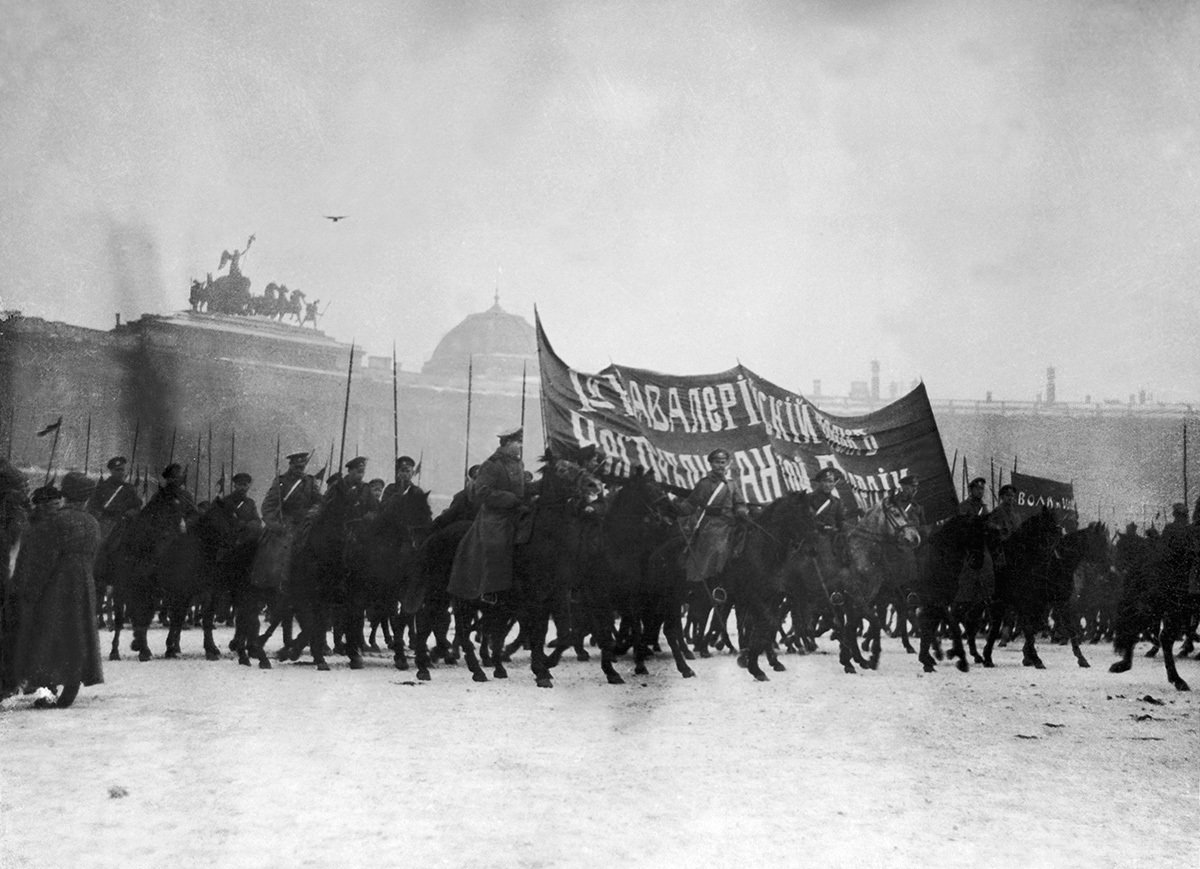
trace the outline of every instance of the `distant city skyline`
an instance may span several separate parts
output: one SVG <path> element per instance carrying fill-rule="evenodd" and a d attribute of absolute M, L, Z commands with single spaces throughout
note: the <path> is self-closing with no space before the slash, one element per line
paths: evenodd
<path fill-rule="evenodd" d="M 244 2 L 98 4 L 8 3 L 0 51 L 0 255 L 6 305 L 36 316 L 109 329 L 115 310 L 128 317 L 183 308 L 191 280 L 222 274 L 221 255 L 256 240 L 240 265 L 258 290 L 272 280 L 321 299 L 328 331 L 382 355 L 396 342 L 406 367 L 419 367 L 448 325 L 486 307 L 497 284 L 505 308 L 531 319 L 536 304 L 565 359 L 587 370 L 615 361 L 666 372 L 716 372 L 740 361 L 792 391 L 847 389 L 879 359 L 884 384 L 923 379 L 933 396 L 1035 399 L 1054 365 L 1062 400 L 1124 400 L 1144 389 L 1167 403 L 1200 398 L 1200 302 L 1192 288 L 1200 255 L 1200 66 L 1200 6 L 1174 0 L 1152 3 L 763 3 L 449 4 L 423 0 L 323 5 Z"/>

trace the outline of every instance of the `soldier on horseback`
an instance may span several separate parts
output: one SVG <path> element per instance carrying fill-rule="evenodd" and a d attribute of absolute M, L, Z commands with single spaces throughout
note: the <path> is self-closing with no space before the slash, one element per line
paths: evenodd
<path fill-rule="evenodd" d="M 841 475 L 835 468 L 827 467 L 819 472 L 814 479 L 817 487 L 811 498 L 816 529 L 818 534 L 816 545 L 823 550 L 821 557 L 831 564 L 837 549 L 836 545 L 838 538 L 845 530 L 845 511 L 841 499 L 834 494 Z M 839 560 L 844 561 L 844 552 Z"/>
<path fill-rule="evenodd" d="M 989 514 L 988 509 L 983 502 L 983 496 L 986 489 L 987 481 L 982 477 L 978 477 L 970 481 L 968 488 L 968 498 L 958 504 L 957 514 L 975 516 L 986 519 Z"/>
<path fill-rule="evenodd" d="M 102 538 L 105 539 L 122 518 L 134 515 L 142 508 L 142 502 L 133 485 L 126 482 L 127 472 L 127 459 L 122 456 L 115 456 L 107 462 L 106 467 L 110 475 L 99 482 L 87 504 L 87 509 L 99 522 Z"/>
<path fill-rule="evenodd" d="M 735 520 L 748 518 L 748 508 L 740 486 L 725 477 L 730 464 L 730 453 L 722 447 L 712 451 L 707 458 L 710 469 L 688 496 L 676 505 L 679 513 L 686 517 L 696 516 L 686 524 L 690 525 L 689 544 L 685 565 L 689 582 L 703 583 L 719 575 L 729 559 Z"/>
<path fill-rule="evenodd" d="M 513 581 L 513 557 L 517 524 L 525 496 L 525 473 L 521 458 L 523 446 L 523 428 L 518 428 L 500 433 L 498 449 L 481 465 L 474 487 L 479 509 L 470 530 L 458 545 L 452 569 L 449 590 L 457 598 L 472 600 L 511 588 Z"/>

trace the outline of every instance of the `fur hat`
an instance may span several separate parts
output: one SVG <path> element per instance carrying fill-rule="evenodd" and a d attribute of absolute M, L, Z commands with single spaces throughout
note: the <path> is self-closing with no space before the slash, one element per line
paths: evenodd
<path fill-rule="evenodd" d="M 81 472 L 71 471 L 66 474 L 62 480 L 61 489 L 62 496 L 69 502 L 79 502 L 86 501 L 91 495 L 95 488 L 95 482 Z"/>

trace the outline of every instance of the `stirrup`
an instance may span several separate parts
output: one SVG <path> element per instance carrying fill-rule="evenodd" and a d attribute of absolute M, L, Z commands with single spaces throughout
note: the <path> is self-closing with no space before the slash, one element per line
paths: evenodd
<path fill-rule="evenodd" d="M 844 603 L 844 595 L 839 591 L 834 591 L 829 598 L 831 604 L 836 607 L 841 607 Z"/>
<path fill-rule="evenodd" d="M 490 605 L 495 605 L 498 601 L 497 593 L 485 593 L 480 596 L 480 600 L 483 604 Z"/>
<path fill-rule="evenodd" d="M 728 595 L 725 589 L 720 586 L 716 586 L 710 590 L 710 595 L 713 602 L 719 604 L 723 604 L 728 600 Z"/>

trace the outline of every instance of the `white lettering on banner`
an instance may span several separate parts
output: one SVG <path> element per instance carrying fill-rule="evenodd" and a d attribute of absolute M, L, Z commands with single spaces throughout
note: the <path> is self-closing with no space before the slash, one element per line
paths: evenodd
<path fill-rule="evenodd" d="M 572 432 L 577 442 L 582 446 L 597 443 L 595 422 L 584 417 L 578 411 L 570 410 L 570 416 Z"/>
<path fill-rule="evenodd" d="M 1059 498 L 1023 492 L 1018 492 L 1017 506 L 1033 509 L 1039 509 L 1043 507 L 1047 507 L 1071 512 L 1076 510 L 1074 499 L 1067 496 Z"/>
<path fill-rule="evenodd" d="M 706 421 L 704 417 L 702 401 L 699 388 L 692 388 L 688 390 L 689 408 L 692 418 L 696 426 L 694 430 L 703 433 L 707 433 Z"/>
<path fill-rule="evenodd" d="M 670 423 L 661 406 L 661 388 L 653 384 L 645 384 L 644 391 L 647 409 L 651 419 L 652 426 L 655 430 L 665 432 L 670 430 Z"/>
<path fill-rule="evenodd" d="M 685 412 L 682 406 L 678 390 L 675 386 L 668 389 L 668 408 L 671 430 L 674 431 L 674 420 L 678 419 L 680 427 L 687 433 L 691 433 L 694 429 Z"/>
<path fill-rule="evenodd" d="M 761 420 L 756 410 L 755 403 L 751 395 L 749 381 L 743 376 L 739 376 L 737 383 L 742 395 L 743 403 L 746 409 L 749 419 L 749 423 L 751 426 L 760 424 Z"/>
<path fill-rule="evenodd" d="M 872 455 L 878 451 L 878 446 L 874 436 L 870 435 L 863 429 L 845 429 L 833 423 L 822 415 L 818 414 L 817 421 L 827 441 L 841 448 L 843 452 L 853 455 Z"/>
<path fill-rule="evenodd" d="M 701 393 L 704 403 L 706 415 L 709 427 L 713 432 L 718 432 L 722 430 L 723 426 L 723 422 L 718 411 L 718 402 L 715 389 L 711 386 L 706 386 L 701 389 Z"/>
<path fill-rule="evenodd" d="M 726 430 L 731 430 L 737 427 L 733 417 L 729 409 L 737 406 L 737 394 L 733 384 L 723 383 L 717 387 L 720 398 L 721 408 L 725 417 Z"/>
<path fill-rule="evenodd" d="M 624 413 L 628 416 L 634 416 L 633 411 L 627 394 L 618 377 L 614 374 L 608 374 L 603 376 L 608 382 L 612 390 L 619 398 L 624 409 Z"/>
<path fill-rule="evenodd" d="M 773 450 L 768 447 L 737 451 L 734 454 L 744 494 L 748 500 L 763 504 L 768 503 L 784 495 L 780 485 L 779 474 Z"/>
<path fill-rule="evenodd" d="M 653 427 L 642 396 L 642 391 L 639 384 L 635 381 L 629 381 L 627 387 L 627 392 L 632 409 L 634 418 L 639 421 L 644 420 L 647 425 Z"/>
<path fill-rule="evenodd" d="M 863 475 L 847 472 L 845 475 L 852 487 L 858 507 L 864 511 L 885 498 L 889 494 L 899 488 L 898 479 L 911 473 L 906 466 L 898 471 L 889 472 L 882 469 L 879 474 Z"/>

